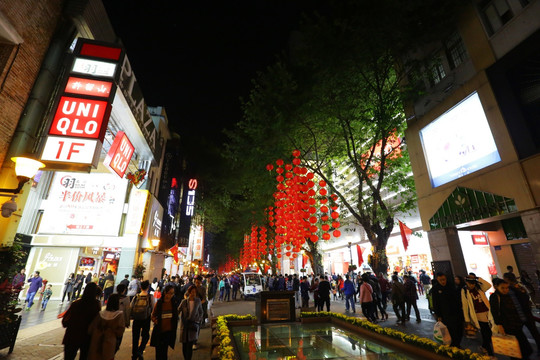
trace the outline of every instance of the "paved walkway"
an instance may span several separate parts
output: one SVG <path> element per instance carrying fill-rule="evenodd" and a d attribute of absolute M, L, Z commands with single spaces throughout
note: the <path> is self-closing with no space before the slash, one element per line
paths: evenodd
<path fill-rule="evenodd" d="M 8 355 L 6 349 L 0 350 L 0 359 L 29 360 L 41 359 L 46 360 L 63 360 L 63 348 L 61 343 L 64 332 L 60 320 L 55 319 L 36 324 L 40 317 L 45 320 L 55 316 L 60 311 L 57 303 L 41 315 L 31 311 L 22 315 L 27 317 L 25 324 L 33 324 L 26 326 L 19 331 L 16 345 L 12 354 Z M 414 320 L 403 324 L 396 324 L 396 318 L 389 307 L 389 320 L 380 322 L 381 326 L 390 327 L 404 332 L 417 334 L 428 338 L 432 338 L 432 332 L 435 321 L 427 308 L 427 300 L 420 298 L 419 305 L 422 322 L 417 324 Z M 213 307 L 212 312 L 214 316 L 234 313 L 239 314 L 255 314 L 255 301 L 240 301 L 224 302 L 226 303 L 216 302 Z M 211 340 L 211 330 L 209 326 L 201 330 L 198 350 L 194 351 L 193 360 L 210 360 Z M 120 349 L 115 358 L 117 360 L 131 360 L 131 329 L 126 329 Z M 476 351 L 480 344 L 480 340 L 463 339 L 462 346 Z M 345 313 L 343 300 L 331 301 L 331 311 Z M 181 350 L 181 344 L 177 344 L 174 350 L 169 349 L 169 359 L 182 359 Z M 144 354 L 145 360 L 155 360 L 155 352 L 153 347 L 148 346 Z M 346 313 L 352 316 L 361 317 L 361 309 L 357 306 L 357 313 Z M 531 340 L 532 345 L 535 350 L 537 345 Z M 504 356 L 498 359 L 506 359 Z"/>

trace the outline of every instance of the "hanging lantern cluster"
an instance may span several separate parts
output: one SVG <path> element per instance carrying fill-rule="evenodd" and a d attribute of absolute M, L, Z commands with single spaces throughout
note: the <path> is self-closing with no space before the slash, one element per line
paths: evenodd
<path fill-rule="evenodd" d="M 268 216 L 269 224 L 275 227 L 276 236 L 275 238 L 276 256 L 281 259 L 283 250 L 286 256 L 296 258 L 307 238 L 314 243 L 319 240 L 319 234 L 325 241 L 331 238 L 329 231 L 333 230 L 333 235 L 338 238 L 341 234 L 338 229 L 340 225 L 338 221 L 339 216 L 337 202 L 338 196 L 334 194 L 329 196 L 326 182 L 322 180 L 316 184 L 314 180 L 315 176 L 306 167 L 301 166 L 300 151 L 294 149 L 292 163 L 286 163 L 281 159 L 277 160 L 275 169 L 277 181 L 274 206 Z M 273 164 L 268 164 L 265 168 L 269 171 L 275 170 Z"/>

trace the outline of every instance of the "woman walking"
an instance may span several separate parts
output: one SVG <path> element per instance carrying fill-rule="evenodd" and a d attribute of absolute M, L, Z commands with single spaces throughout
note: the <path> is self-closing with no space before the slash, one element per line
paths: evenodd
<path fill-rule="evenodd" d="M 188 288 L 186 295 L 186 299 L 183 300 L 179 307 L 178 312 L 181 316 L 181 332 L 180 339 L 182 343 L 182 349 L 184 360 L 192 360 L 193 347 L 198 339 L 200 327 L 204 314 L 201 301 L 197 296 L 197 287 L 193 285 Z"/>
<path fill-rule="evenodd" d="M 100 312 L 95 318 L 89 327 L 88 332 L 91 338 L 88 360 L 113 360 L 120 346 L 122 337 L 125 330 L 125 325 L 123 312 L 119 310 L 120 302 L 120 296 L 117 292 L 108 297 L 106 309 Z"/>
<path fill-rule="evenodd" d="M 64 301 L 67 294 L 68 300 L 69 303 L 71 300 L 71 296 L 75 282 L 75 274 L 71 273 L 64 283 L 65 286 L 62 298 L 61 305 Z"/>
<path fill-rule="evenodd" d="M 90 343 L 90 339 L 88 335 L 88 329 L 90 324 L 98 314 L 101 308 L 99 300 L 97 300 L 97 284 L 91 282 L 85 289 L 81 298 L 73 302 L 62 318 L 62 324 L 66 331 L 63 339 L 64 349 L 64 359 L 69 360 L 75 359 L 78 350 L 80 349 L 80 360 L 87 360 Z"/>
<path fill-rule="evenodd" d="M 168 347 L 174 348 L 176 340 L 176 331 L 178 323 L 178 311 L 177 304 L 173 302 L 174 292 L 174 285 L 166 285 L 163 291 L 162 296 L 157 302 L 154 308 L 151 316 L 154 326 L 151 337 L 150 345 L 155 347 L 156 354 L 155 358 L 161 360 L 168 360 Z"/>

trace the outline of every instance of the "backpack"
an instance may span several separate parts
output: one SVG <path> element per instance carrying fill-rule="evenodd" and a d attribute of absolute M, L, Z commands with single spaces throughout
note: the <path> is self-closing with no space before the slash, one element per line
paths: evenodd
<path fill-rule="evenodd" d="M 132 303 L 131 308 L 131 317 L 135 320 L 145 320 L 151 315 L 152 309 L 152 303 L 150 295 L 136 295 Z"/>

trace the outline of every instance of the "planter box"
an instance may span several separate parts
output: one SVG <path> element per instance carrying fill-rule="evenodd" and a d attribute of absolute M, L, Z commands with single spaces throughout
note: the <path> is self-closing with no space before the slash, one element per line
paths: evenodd
<path fill-rule="evenodd" d="M 302 324 L 307 323 L 311 323 L 326 322 L 326 323 L 331 321 L 331 317 L 310 317 L 306 318 L 302 318 L 300 319 Z"/>
<path fill-rule="evenodd" d="M 19 329 L 22 317 L 20 315 L 17 320 L 13 322 L 4 324 L 0 324 L 0 349 L 3 349 L 9 347 L 9 355 L 13 351 L 15 343 Z"/>
<path fill-rule="evenodd" d="M 230 327 L 237 326 L 245 326 L 258 325 L 258 320 L 256 319 L 252 319 L 254 320 L 235 320 L 227 321 L 227 325 Z"/>

